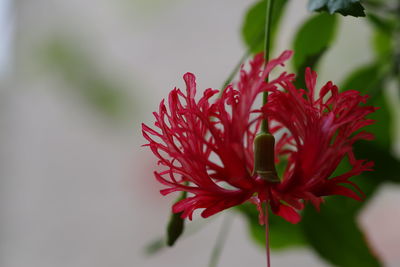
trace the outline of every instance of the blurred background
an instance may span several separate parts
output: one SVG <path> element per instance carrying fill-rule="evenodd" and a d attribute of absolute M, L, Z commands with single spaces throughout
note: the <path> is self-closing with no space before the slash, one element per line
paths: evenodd
<path fill-rule="evenodd" d="M 246 50 L 240 36 L 241 21 L 247 9 L 255 1 L 231 0 L 73 0 L 66 1 L 46 0 L 24 1 L 0 0 L 0 208 L 0 267 L 101 267 L 206 266 L 225 214 L 206 220 L 197 218 L 194 223 L 201 229 L 195 234 L 185 237 L 171 249 L 164 249 L 154 255 L 146 254 L 145 247 L 162 236 L 170 214 L 170 206 L 176 196 L 162 197 L 158 192 L 162 187 L 152 176 L 156 158 L 140 145 L 146 142 L 141 135 L 141 122 L 152 124 L 152 112 L 156 110 L 160 101 L 174 87 L 183 87 L 182 75 L 188 71 L 196 74 L 200 91 L 206 88 L 219 88 Z M 385 183 L 363 209 L 358 220 L 372 246 L 386 266 L 400 266 L 400 186 L 393 183 Z M 368 63 L 372 57 L 370 44 L 371 32 L 364 20 L 346 17 L 340 20 L 340 30 L 335 45 L 326 55 L 319 67 L 320 81 L 342 81 L 354 67 Z M 264 250 L 249 239 L 245 219 L 241 216 L 233 215 L 233 224 L 220 260 L 220 266 L 265 266 Z M 295 30 L 310 15 L 306 9 L 307 0 L 297 0 L 289 2 L 279 34 L 275 54 L 292 47 Z M 272 252 L 272 266 L 331 266 L 308 247 L 292 247 L 284 250 Z M 399 112 L 392 102 L 393 114 L 397 114 L 394 130 L 393 154 L 400 154 L 400 143 L 397 135 Z M 387 91 L 388 99 L 396 97 L 396 90 Z"/>

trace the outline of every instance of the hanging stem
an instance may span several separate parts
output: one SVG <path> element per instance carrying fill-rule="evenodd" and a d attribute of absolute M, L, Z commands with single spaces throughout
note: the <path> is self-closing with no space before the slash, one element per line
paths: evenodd
<path fill-rule="evenodd" d="M 266 9 L 265 32 L 265 52 L 264 50 L 265 66 L 266 66 L 269 60 L 270 47 L 271 39 L 271 32 L 272 12 L 273 8 L 274 0 L 266 0 Z M 264 223 L 265 225 L 266 249 L 267 267 L 271 267 L 270 258 L 269 233 L 268 210 L 268 199 L 265 202 L 265 219 Z M 266 118 L 262 121 L 261 128 L 261 132 L 270 135 L 268 122 L 268 118 Z M 263 106 L 267 104 L 268 100 L 268 93 L 266 90 L 263 94 Z M 274 151 L 274 145 L 272 145 L 272 155 Z M 268 82 L 269 78 L 267 75 L 266 82 Z M 276 170 L 274 166 L 270 169 Z M 272 156 L 271 163 L 274 160 Z M 273 136 L 271 135 L 271 136 L 273 140 Z M 265 156 L 268 154 L 266 152 Z"/>
<path fill-rule="evenodd" d="M 273 8 L 274 0 L 266 0 L 267 2 L 266 7 L 266 11 L 265 30 L 265 44 L 264 42 L 265 48 L 265 52 L 264 56 L 267 63 L 269 60 L 270 45 L 271 33 L 271 28 L 272 16 L 272 12 Z"/>
<path fill-rule="evenodd" d="M 264 220 L 265 228 L 266 246 L 266 251 L 267 263 L 267 267 L 269 267 L 271 266 L 270 261 L 270 254 L 269 237 L 269 219 L 268 206 L 268 202 L 266 202 L 265 205 L 265 222 Z"/>
<path fill-rule="evenodd" d="M 269 59 L 271 32 L 272 12 L 274 0 L 266 0 L 266 10 L 265 31 L 265 48 L 264 55 L 265 61 L 266 63 L 270 60 Z M 261 130 L 262 132 L 269 133 L 269 128 L 268 121 L 269 120 L 265 119 L 262 121 Z M 268 93 L 266 90 L 263 94 L 263 105 L 267 104 L 268 100 Z M 267 75 L 266 82 L 268 82 L 268 77 Z"/>

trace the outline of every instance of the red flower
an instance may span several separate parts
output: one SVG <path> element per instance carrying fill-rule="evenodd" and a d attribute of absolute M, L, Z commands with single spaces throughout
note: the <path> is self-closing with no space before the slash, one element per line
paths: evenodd
<path fill-rule="evenodd" d="M 154 113 L 157 131 L 143 124 L 143 135 L 149 141 L 147 145 L 158 158 L 160 164 L 166 167 L 164 171 L 155 173 L 156 178 L 168 188 L 160 191 L 164 195 L 177 191 L 188 191 L 190 195 L 173 206 L 173 213 L 182 212 L 182 217 L 192 219 L 193 210 L 202 208 L 202 217 L 208 217 L 223 210 L 250 200 L 259 206 L 260 202 L 269 201 L 273 212 L 294 223 L 301 219 L 296 210 L 302 210 L 305 201 L 310 201 L 318 208 L 324 195 L 344 195 L 357 199 L 361 199 L 355 192 L 340 185 L 345 183 L 353 185 L 358 192 L 358 187 L 347 179 L 371 168 L 373 163 L 355 159 L 351 146 L 357 139 L 372 139 L 371 135 L 363 132 L 353 135 L 360 128 L 373 122 L 364 117 L 374 111 L 374 107 L 360 106 L 367 98 L 354 91 L 339 93 L 337 88 L 330 81 L 322 88 L 318 98 L 314 97 L 316 74 L 307 68 L 306 75 L 307 91 L 295 88 L 291 82 L 295 76 L 284 72 L 277 78 L 269 82 L 264 82 L 270 71 L 290 58 L 292 51 L 285 51 L 279 58 L 270 61 L 264 68 L 264 60 L 260 53 L 250 63 L 250 70 L 246 71 L 242 69 L 240 79 L 235 88 L 231 85 L 223 90 L 220 97 L 216 98 L 217 90 L 207 89 L 199 100 L 195 101 L 196 89 L 195 76 L 190 73 L 185 73 L 186 95 L 176 88 L 170 92 L 167 106 L 164 100 L 160 103 L 159 111 Z M 287 157 L 288 163 L 280 183 L 270 183 L 253 173 L 254 155 L 253 144 L 261 122 L 267 116 L 272 126 L 271 133 L 282 135 L 275 147 L 276 161 L 283 156 Z M 353 168 L 348 172 L 335 178 L 329 178 L 340 162 L 347 155 Z M 253 105 L 258 95 L 266 90 L 270 92 L 268 104 L 259 109 L 254 109 Z"/>

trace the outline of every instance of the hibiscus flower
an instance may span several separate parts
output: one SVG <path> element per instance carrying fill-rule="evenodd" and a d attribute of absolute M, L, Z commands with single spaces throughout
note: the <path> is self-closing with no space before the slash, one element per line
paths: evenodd
<path fill-rule="evenodd" d="M 362 191 L 348 179 L 365 171 L 370 171 L 374 163 L 355 158 L 352 147 L 355 141 L 362 139 L 370 140 L 374 136 L 359 129 L 374 122 L 365 117 L 376 109 L 362 104 L 368 99 L 357 91 L 339 92 L 338 88 L 330 81 L 316 95 L 316 73 L 307 68 L 305 77 L 307 89 L 298 89 L 293 85 L 294 75 L 283 72 L 274 79 L 265 82 L 271 71 L 289 59 L 292 55 L 292 51 L 285 51 L 277 58 L 265 63 L 262 54 L 257 54 L 251 62 L 248 72 L 242 67 L 239 80 L 236 84 L 227 86 L 217 97 L 219 90 L 207 89 L 196 101 L 196 83 L 194 74 L 186 73 L 183 77 L 187 87 L 185 93 L 176 88 L 171 91 L 167 100 L 162 100 L 158 111 L 154 113 L 155 123 L 153 128 L 142 124 L 143 136 L 147 139 L 149 147 L 165 170 L 154 173 L 157 180 L 167 187 L 159 192 L 164 195 L 178 191 L 185 191 L 189 193 L 187 197 L 174 204 L 172 209 L 174 213 L 182 213 L 182 217 L 192 219 L 193 213 L 196 209 L 203 209 L 201 216 L 205 218 L 249 200 L 257 206 L 262 216 L 261 203 L 268 203 L 274 213 L 293 223 L 300 221 L 299 211 L 303 209 L 305 203 L 310 202 L 318 209 L 325 195 L 341 195 L 361 200 Z M 259 143 L 256 147 L 256 156 L 262 145 L 276 149 L 266 154 L 264 160 L 273 164 L 283 158 L 288 162 L 281 178 L 275 177 L 274 168 L 269 176 L 255 164 L 255 142 Z M 336 177 L 331 177 L 336 168 L 346 156 L 349 160 L 352 169 Z M 270 133 L 258 135 L 262 120 L 268 120 L 271 126 L 269 132 L 279 140 L 274 147 L 274 140 L 267 140 Z M 265 91 L 269 92 L 268 102 L 260 108 L 255 102 L 258 96 Z"/>

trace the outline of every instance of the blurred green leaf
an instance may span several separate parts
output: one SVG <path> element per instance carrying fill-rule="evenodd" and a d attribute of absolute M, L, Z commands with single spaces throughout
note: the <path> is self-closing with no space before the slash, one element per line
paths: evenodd
<path fill-rule="evenodd" d="M 366 196 L 365 201 L 359 202 L 352 199 L 339 196 L 327 197 L 325 203 L 321 205 L 321 211 L 317 212 L 313 207 L 307 206 L 303 214 L 303 219 L 301 223 L 306 238 L 313 247 L 321 256 L 337 266 L 382 266 L 372 251 L 357 223 L 357 214 L 384 181 L 399 181 L 400 163 L 390 153 L 390 113 L 383 94 L 383 89 L 386 72 L 385 67 L 380 62 L 376 62 L 362 67 L 351 73 L 340 88 L 344 90 L 357 90 L 364 94 L 372 95 L 367 105 L 380 106 L 378 110 L 370 116 L 376 123 L 362 129 L 374 133 L 377 138 L 373 141 L 360 141 L 355 144 L 354 149 L 357 158 L 371 160 L 375 162 L 374 172 L 365 172 L 361 175 L 352 178 L 352 182 L 359 186 Z M 343 160 L 335 171 L 333 177 L 342 174 L 351 168 L 347 160 Z"/>
<path fill-rule="evenodd" d="M 308 5 L 308 9 L 311 11 L 326 11 L 330 13 L 330 14 L 339 13 L 345 16 L 349 15 L 356 17 L 365 17 L 364 9 L 359 0 L 309 0 Z"/>
<path fill-rule="evenodd" d="M 172 213 L 169 222 L 167 226 L 167 245 L 169 246 L 173 246 L 178 239 L 182 234 L 184 230 L 184 222 L 185 222 L 183 218 L 181 218 L 182 213 Z M 180 196 L 176 201 L 177 202 L 178 202 L 186 198 L 188 192 L 184 191 L 183 191 Z"/>
<path fill-rule="evenodd" d="M 383 91 L 385 76 L 385 71 L 380 64 L 378 62 L 365 66 L 364 66 L 351 73 L 341 87 L 344 91 L 350 89 L 359 91 L 364 94 L 368 94 L 371 97 L 367 103 L 380 108 L 368 117 L 371 119 L 375 119 L 375 123 L 369 126 L 363 128 L 363 130 L 373 133 L 376 138 L 373 142 L 388 150 L 391 148 L 391 131 L 392 115 L 389 109 L 387 102 L 384 97 Z"/>
<path fill-rule="evenodd" d="M 378 29 L 383 32 L 390 35 L 395 29 L 395 25 L 396 21 L 392 21 L 394 20 L 390 18 L 384 18 L 381 16 L 380 16 L 370 13 L 367 17 L 368 21 L 377 29 Z"/>
<path fill-rule="evenodd" d="M 373 47 L 377 55 L 378 59 L 383 60 L 387 60 L 392 57 L 393 49 L 393 33 L 395 30 L 395 21 L 390 18 L 385 18 L 372 14 L 368 14 L 367 18 L 371 25 L 373 26 L 374 30 L 372 39 Z"/>
<path fill-rule="evenodd" d="M 335 201 L 336 198 L 339 203 L 344 203 L 343 208 L 344 212 L 352 213 L 355 217 L 355 212 L 359 211 L 368 201 L 369 198 L 375 193 L 377 189 L 384 181 L 379 177 L 374 175 L 374 172 L 364 172 L 363 174 L 351 178 L 351 181 L 358 185 L 365 195 L 365 199 L 362 201 L 357 201 L 353 199 L 347 197 L 339 196 L 333 196 L 331 201 Z M 340 175 L 348 171 L 352 168 L 347 158 L 344 158 L 334 172 L 331 177 L 335 177 Z M 356 157 L 359 158 L 359 156 L 356 152 Z"/>
<path fill-rule="evenodd" d="M 378 179 L 383 181 L 400 182 L 400 160 L 393 156 L 388 150 L 381 147 L 377 145 L 372 142 L 367 142 L 361 141 L 355 144 L 355 152 L 358 157 L 363 158 L 374 161 L 374 172 L 366 172 L 364 175 L 369 177 L 371 179 Z"/>
<path fill-rule="evenodd" d="M 184 230 L 184 219 L 181 218 L 181 213 L 172 213 L 167 227 L 167 242 L 168 246 L 173 246 L 177 240 L 182 234 Z"/>
<path fill-rule="evenodd" d="M 157 239 L 148 244 L 145 248 L 145 253 L 149 255 L 151 255 L 155 254 L 159 252 L 166 247 L 165 242 L 166 241 L 162 238 L 158 238 L 160 239 Z"/>
<path fill-rule="evenodd" d="M 301 88 L 305 88 L 304 79 L 304 75 L 306 67 L 315 68 L 320 59 L 330 46 L 334 39 L 336 34 L 337 22 L 337 17 L 326 14 L 318 14 L 307 20 L 299 29 L 295 37 L 293 47 L 296 52 L 292 61 L 297 74 L 296 85 Z"/>
<path fill-rule="evenodd" d="M 361 231 L 355 219 L 358 204 L 355 200 L 338 196 L 325 198 L 325 202 L 321 207 L 320 212 L 316 211 L 311 205 L 307 205 L 303 213 L 303 218 L 300 224 L 309 243 L 321 256 L 336 266 L 347 267 L 361 266 L 366 267 L 370 267 L 381 266 L 378 260 L 370 250 L 365 237 Z"/>
<path fill-rule="evenodd" d="M 341 196 L 332 196 L 324 198 L 325 202 L 321 204 L 320 211 L 318 211 L 311 205 L 307 205 L 302 214 L 303 218 L 300 224 L 304 234 L 305 238 L 314 249 L 324 258 L 334 265 L 343 267 L 366 266 L 381 266 L 378 260 L 370 250 L 367 240 L 364 236 L 357 223 L 357 215 L 361 208 L 366 204 L 368 199 L 374 194 L 379 186 L 383 181 L 377 176 L 367 176 L 362 175 L 351 178 L 352 182 L 356 183 L 366 195 L 365 201 L 357 201 L 353 199 Z M 346 158 L 339 165 L 332 177 L 342 174 L 351 169 L 349 162 Z"/>
<path fill-rule="evenodd" d="M 246 13 L 242 26 L 242 36 L 246 46 L 250 49 L 252 53 L 257 53 L 264 50 L 265 21 L 266 13 L 266 2 L 267 1 L 263 0 L 256 3 L 249 8 Z M 278 26 L 288 0 L 275 0 L 274 2 L 272 14 L 273 14 L 272 20 L 271 33 L 271 50 L 273 46 Z"/>
<path fill-rule="evenodd" d="M 393 50 L 392 43 L 392 37 L 386 33 L 382 31 L 374 31 L 373 36 L 373 41 L 372 39 L 374 51 L 376 52 L 377 56 L 383 59 L 386 59 L 391 56 L 392 50 Z"/>
<path fill-rule="evenodd" d="M 329 47 L 335 36 L 336 30 L 336 17 L 325 14 L 320 14 L 312 17 L 305 22 L 300 28 L 297 33 L 295 37 L 294 45 L 294 49 L 296 52 L 293 60 L 295 68 L 298 69 L 306 62 L 311 58 L 325 51 Z"/>
<path fill-rule="evenodd" d="M 378 63 L 374 62 L 374 63 L 364 66 L 352 72 L 345 80 L 342 84 L 341 89 L 345 91 L 348 90 L 356 90 L 364 94 L 370 93 L 375 90 L 381 90 L 380 85 L 381 87 L 380 67 Z"/>
<path fill-rule="evenodd" d="M 106 115 L 113 116 L 119 115 L 126 103 L 126 97 L 115 83 L 106 78 L 104 74 L 99 71 L 95 66 L 86 53 L 74 46 L 68 41 L 61 39 L 53 39 L 43 49 L 43 56 L 44 62 L 51 68 L 61 73 L 67 82 L 71 83 L 86 100 L 95 107 Z"/>
<path fill-rule="evenodd" d="M 286 221 L 280 217 L 275 215 L 270 212 L 269 214 L 270 238 L 270 247 L 275 250 L 290 248 L 288 247 L 305 246 L 306 244 L 301 229 L 298 225 L 292 224 Z M 252 238 L 256 243 L 263 247 L 265 246 L 265 226 L 259 225 L 258 212 L 254 205 L 249 203 L 244 203 L 237 208 L 245 217 L 247 221 L 249 231 Z"/>
<path fill-rule="evenodd" d="M 168 241 L 169 235 L 168 230 L 168 226 L 171 222 L 171 220 L 173 215 L 171 212 L 171 216 L 169 221 L 168 222 L 166 232 L 164 235 L 157 238 L 145 245 L 144 249 L 146 253 L 147 254 L 151 256 L 159 252 L 164 249 L 170 247 L 167 242 L 171 243 L 173 239 L 169 240 Z M 194 221 L 190 223 L 188 223 L 184 222 L 183 229 L 182 233 L 178 236 L 180 238 L 175 239 L 174 244 L 178 239 L 181 240 L 189 237 L 192 235 L 197 233 L 204 228 L 208 221 L 204 220 L 197 220 L 199 221 Z"/>
<path fill-rule="evenodd" d="M 391 153 L 392 140 L 391 129 L 393 120 L 388 103 L 385 99 L 383 87 L 385 86 L 384 79 L 387 74 L 385 70 L 382 71 L 381 67 L 378 63 L 374 63 L 359 69 L 349 76 L 342 88 L 346 89 L 352 89 L 357 90 L 363 93 L 367 93 L 373 95 L 367 104 L 376 106 L 380 108 L 368 117 L 375 120 L 375 124 L 362 128 L 366 131 L 371 132 L 375 135 L 375 140 L 371 141 L 360 141 L 355 144 L 355 153 L 359 158 L 371 160 L 375 162 L 374 171 L 365 173 L 366 176 L 384 181 L 400 182 L 400 160 L 396 159 Z"/>

